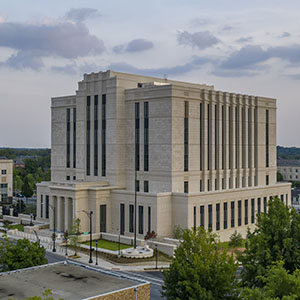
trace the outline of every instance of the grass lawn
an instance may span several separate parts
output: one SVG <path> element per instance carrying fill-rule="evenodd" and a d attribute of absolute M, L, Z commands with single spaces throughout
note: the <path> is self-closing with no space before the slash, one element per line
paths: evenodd
<path fill-rule="evenodd" d="M 219 245 L 221 249 L 227 249 L 225 250 L 234 249 L 234 247 L 229 246 L 229 241 L 225 242 L 221 242 Z M 235 248 L 245 248 L 245 245 L 247 241 L 247 239 L 243 239 L 242 241 L 242 245 L 238 247 Z"/>
<path fill-rule="evenodd" d="M 15 224 L 17 225 L 9 225 L 5 226 L 6 228 L 11 229 L 18 229 L 20 231 L 24 231 L 24 226 L 20 224 Z"/>
<path fill-rule="evenodd" d="M 116 242 L 109 241 L 105 240 L 98 240 L 98 248 L 101 248 L 109 250 L 118 251 L 119 249 L 119 244 Z M 132 246 L 120 243 L 120 249 L 126 249 L 132 247 Z M 96 247 L 96 242 L 94 241 L 92 241 L 92 246 L 95 247 Z M 89 245 L 90 245 L 90 243 L 89 241 L 82 244 Z"/>

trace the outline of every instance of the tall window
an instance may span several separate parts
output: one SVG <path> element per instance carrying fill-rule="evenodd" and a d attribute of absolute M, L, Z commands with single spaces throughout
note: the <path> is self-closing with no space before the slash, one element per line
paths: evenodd
<path fill-rule="evenodd" d="M 153 231 L 151 229 L 151 208 L 149 205 L 148 210 L 148 232 L 149 232 Z"/>
<path fill-rule="evenodd" d="M 267 197 L 264 197 L 264 213 L 268 212 L 267 211 Z"/>
<path fill-rule="evenodd" d="M 204 205 L 200 206 L 200 226 L 204 227 L 205 226 L 204 221 L 205 221 L 204 216 L 205 218 L 204 213 L 205 215 Z"/>
<path fill-rule="evenodd" d="M 220 230 L 220 205 L 218 202 L 216 205 L 216 230 Z"/>
<path fill-rule="evenodd" d="M 200 192 L 204 191 L 203 190 L 203 180 L 200 180 Z"/>
<path fill-rule="evenodd" d="M 149 171 L 149 102 L 144 102 L 144 171 Z"/>
<path fill-rule="evenodd" d="M 207 104 L 207 169 L 210 170 L 210 166 L 211 162 L 210 153 L 211 149 L 210 144 L 210 129 L 211 131 L 210 124 L 210 104 Z"/>
<path fill-rule="evenodd" d="M 211 230 L 212 230 L 212 220 L 213 222 L 212 217 L 212 205 L 210 205 L 212 204 L 208 205 L 208 229 Z"/>
<path fill-rule="evenodd" d="M 130 204 L 129 207 L 129 232 L 132 232 L 130 233 L 134 232 L 134 205 Z"/>
<path fill-rule="evenodd" d="M 90 96 L 87 96 L 87 102 L 86 113 L 87 117 L 86 122 L 86 175 L 89 176 L 90 176 L 90 109 L 91 101 Z"/>
<path fill-rule="evenodd" d="M 73 168 L 76 168 L 76 108 L 73 108 Z"/>
<path fill-rule="evenodd" d="M 233 200 L 231 203 L 231 227 L 234 227 L 235 225 L 235 203 Z"/>
<path fill-rule="evenodd" d="M 49 195 L 46 195 L 46 219 L 49 219 Z"/>
<path fill-rule="evenodd" d="M 143 234 L 144 233 L 143 226 L 144 217 L 143 214 L 143 206 L 138 206 L 138 223 L 139 221 L 138 228 L 138 232 L 139 234 Z"/>
<path fill-rule="evenodd" d="M 71 126 L 70 117 L 70 109 L 69 107 L 66 111 L 67 115 L 66 122 L 67 127 L 66 144 L 67 148 L 66 155 L 66 167 L 69 168 L 70 168 L 70 124 Z"/>
<path fill-rule="evenodd" d="M 40 206 L 41 212 L 41 218 L 43 218 L 43 195 L 41 195 L 41 202 Z"/>
<path fill-rule="evenodd" d="M 137 172 L 140 168 L 140 154 L 139 156 L 140 148 L 140 108 L 139 103 L 135 103 L 135 169 Z"/>
<path fill-rule="evenodd" d="M 248 199 L 246 199 L 245 201 L 244 199 L 244 203 L 245 217 L 245 225 L 249 224 L 248 223 Z"/>
<path fill-rule="evenodd" d="M 269 110 L 266 110 L 266 167 L 269 167 Z"/>
<path fill-rule="evenodd" d="M 226 112 L 225 107 L 226 106 L 222 105 L 222 169 L 225 169 L 225 164 L 226 146 L 226 116 Z"/>
<path fill-rule="evenodd" d="M 102 176 L 106 176 L 106 94 L 103 94 L 102 97 Z"/>
<path fill-rule="evenodd" d="M 188 154 L 189 150 L 189 104 L 186 100 L 184 103 L 184 171 L 188 171 L 188 166 L 189 158 Z"/>
<path fill-rule="evenodd" d="M 184 193 L 188 193 L 188 181 L 184 181 Z"/>
<path fill-rule="evenodd" d="M 248 108 L 248 168 L 251 168 L 252 160 L 252 127 L 252 113 L 251 108 Z M 251 183 L 251 182 L 249 179 L 249 187 Z"/>
<path fill-rule="evenodd" d="M 215 170 L 217 170 L 219 166 L 219 162 L 218 160 L 219 156 L 218 149 L 219 144 L 218 140 L 219 136 L 218 117 L 218 107 L 219 106 L 215 105 Z"/>
<path fill-rule="evenodd" d="M 144 191 L 145 193 L 149 192 L 149 181 L 144 181 Z"/>
<path fill-rule="evenodd" d="M 245 107 L 242 107 L 242 168 L 246 168 L 246 126 L 245 117 L 246 119 L 245 112 Z M 243 184 L 243 188 L 245 185 L 246 184 Z"/>
<path fill-rule="evenodd" d="M 95 95 L 94 98 L 94 176 L 98 176 L 98 95 Z"/>
<path fill-rule="evenodd" d="M 120 206 L 120 234 L 123 235 L 124 235 L 125 229 L 125 204 L 121 203 Z"/>
<path fill-rule="evenodd" d="M 233 169 L 233 158 L 232 160 L 233 156 L 232 149 L 233 142 L 233 138 L 232 125 L 233 127 L 232 120 L 232 108 L 233 107 L 229 106 L 229 169 Z"/>
<path fill-rule="evenodd" d="M 204 127 L 203 114 L 203 105 L 204 104 L 200 103 L 200 152 L 199 150 L 200 154 L 200 170 L 203 170 L 203 131 Z"/>
<path fill-rule="evenodd" d="M 251 223 L 254 223 L 255 221 L 255 199 L 251 199 Z"/>
<path fill-rule="evenodd" d="M 257 201 L 257 205 L 258 215 L 262 214 L 261 213 L 261 198 L 258 198 Z"/>
<path fill-rule="evenodd" d="M 195 231 L 196 229 L 196 206 L 194 206 L 193 209 L 193 225 Z"/>
<path fill-rule="evenodd" d="M 254 110 L 254 167 L 257 168 L 258 155 L 257 151 L 258 141 L 258 110 L 256 107 Z M 255 178 L 254 184 L 256 187 L 257 183 L 256 180 Z"/>
<path fill-rule="evenodd" d="M 223 211 L 224 215 L 224 225 L 223 223 L 224 229 L 227 229 L 228 223 L 228 211 L 227 202 L 225 202 L 223 203 L 223 207 L 224 213 Z"/>
<path fill-rule="evenodd" d="M 238 202 L 238 226 L 241 226 L 242 220 L 241 222 L 242 218 L 242 202 L 240 199 Z"/>
<path fill-rule="evenodd" d="M 235 134 L 236 144 L 236 166 L 234 167 L 238 168 L 240 167 L 239 160 L 239 147 L 240 143 L 239 132 L 240 131 L 239 128 L 239 108 L 237 107 L 235 107 L 235 111 L 236 125 L 235 131 L 236 130 Z"/>

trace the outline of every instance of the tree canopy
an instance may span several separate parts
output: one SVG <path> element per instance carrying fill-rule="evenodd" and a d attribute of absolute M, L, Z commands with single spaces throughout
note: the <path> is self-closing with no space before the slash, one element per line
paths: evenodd
<path fill-rule="evenodd" d="M 260 276 L 266 276 L 267 268 L 279 261 L 283 261 L 284 267 L 288 272 L 294 272 L 300 265 L 300 217 L 295 210 L 285 206 L 279 198 L 272 198 L 268 203 L 268 211 L 265 215 L 264 213 L 258 216 L 256 227 L 252 233 L 248 232 L 249 246 L 239 258 L 243 265 L 242 278 L 245 285 L 252 287 L 256 286 L 260 287 L 264 284 Z"/>
<path fill-rule="evenodd" d="M 236 289 L 236 274 L 237 266 L 234 261 L 232 256 L 230 256 L 224 251 L 219 250 L 218 246 L 218 242 L 215 235 L 210 232 L 206 232 L 201 226 L 195 230 L 184 229 L 182 238 L 183 240 L 175 252 L 175 256 L 171 262 L 169 270 L 164 272 L 165 280 L 162 293 L 168 300 L 187 299 L 193 300 L 194 299 L 210 300 L 225 299 L 236 299 L 235 295 Z"/>
<path fill-rule="evenodd" d="M 9 238 L 0 239 L 0 269 L 2 272 L 25 268 L 27 267 L 31 267 L 48 263 L 47 259 L 45 257 L 45 248 L 39 246 L 39 242 L 31 242 L 27 239 L 13 240 L 7 239 Z"/>

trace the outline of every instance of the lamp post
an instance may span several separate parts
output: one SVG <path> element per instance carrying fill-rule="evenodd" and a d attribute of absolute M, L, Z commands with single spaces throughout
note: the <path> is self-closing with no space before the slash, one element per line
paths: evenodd
<path fill-rule="evenodd" d="M 50 203 L 49 206 L 53 211 L 54 223 L 54 232 L 52 237 L 53 241 L 53 250 L 51 251 L 56 252 L 55 242 L 56 238 L 56 218 L 55 214 L 56 216 L 55 210 L 56 212 L 55 206 L 52 206 Z"/>
<path fill-rule="evenodd" d="M 68 256 L 68 251 L 67 253 L 68 249 L 68 231 L 65 231 L 64 235 L 66 246 L 66 253 L 65 254 L 67 258 Z"/>
<path fill-rule="evenodd" d="M 96 240 L 96 265 L 98 265 L 98 257 L 97 253 L 98 245 L 98 240 Z"/>
<path fill-rule="evenodd" d="M 33 221 L 32 223 L 33 215 L 31 212 L 30 217 L 30 226 L 33 226 Z"/>
<path fill-rule="evenodd" d="M 158 255 L 157 250 L 157 244 L 155 244 L 156 250 L 156 265 L 155 269 L 158 269 L 158 258 L 157 253 Z"/>
<path fill-rule="evenodd" d="M 83 212 L 89 217 L 90 223 L 90 254 L 89 263 L 93 263 L 92 256 L 92 250 L 93 252 L 92 243 L 92 217 L 93 211 L 87 212 L 89 211 L 84 210 L 80 210 Z"/>

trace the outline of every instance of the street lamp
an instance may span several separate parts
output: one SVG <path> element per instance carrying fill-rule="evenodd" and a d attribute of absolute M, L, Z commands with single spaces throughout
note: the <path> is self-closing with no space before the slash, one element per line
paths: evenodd
<path fill-rule="evenodd" d="M 92 243 L 92 217 L 93 211 L 87 212 L 89 211 L 84 210 L 80 210 L 83 212 L 89 217 L 90 223 L 90 254 L 89 263 L 93 263 L 92 256 L 92 250 L 93 252 Z"/>
<path fill-rule="evenodd" d="M 51 251 L 56 252 L 55 244 L 56 236 L 56 222 L 55 209 L 56 211 L 55 207 L 56 206 L 54 206 L 50 204 L 49 203 L 49 207 L 53 210 L 54 222 L 54 232 L 52 237 L 53 241 L 53 250 Z"/>
<path fill-rule="evenodd" d="M 98 240 L 96 240 L 96 265 L 98 265 L 98 258 L 97 254 L 98 244 Z"/>
<path fill-rule="evenodd" d="M 67 258 L 68 256 L 68 251 L 67 253 L 68 249 L 68 231 L 65 231 L 64 235 L 66 247 L 66 253 L 65 254 Z"/>
<path fill-rule="evenodd" d="M 157 250 L 157 244 L 155 244 L 156 250 L 156 268 L 154 269 L 158 269 L 158 258 L 157 253 L 158 255 Z"/>
<path fill-rule="evenodd" d="M 33 226 L 33 221 L 32 223 L 33 215 L 31 212 L 30 217 L 30 226 Z"/>

